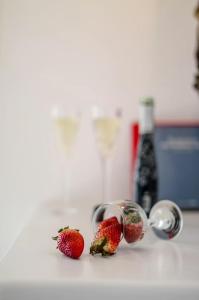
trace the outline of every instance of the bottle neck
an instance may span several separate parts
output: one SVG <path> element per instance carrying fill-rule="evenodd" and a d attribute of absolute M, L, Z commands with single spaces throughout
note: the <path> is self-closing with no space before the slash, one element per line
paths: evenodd
<path fill-rule="evenodd" d="M 153 133 L 154 129 L 154 110 L 152 105 L 145 105 L 141 104 L 140 107 L 139 116 L 140 130 L 140 134 Z"/>

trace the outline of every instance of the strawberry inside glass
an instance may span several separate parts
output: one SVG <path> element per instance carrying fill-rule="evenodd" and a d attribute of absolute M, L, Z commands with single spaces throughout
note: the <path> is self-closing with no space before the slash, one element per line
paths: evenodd
<path fill-rule="evenodd" d="M 137 211 L 132 211 L 124 210 L 123 221 L 123 234 L 125 239 L 127 243 L 131 243 L 136 242 L 142 239 L 144 235 L 144 224 L 142 219 L 140 215 Z"/>

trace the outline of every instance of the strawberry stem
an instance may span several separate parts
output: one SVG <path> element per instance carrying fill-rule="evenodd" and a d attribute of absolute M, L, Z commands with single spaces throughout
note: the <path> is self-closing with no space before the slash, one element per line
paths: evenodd
<path fill-rule="evenodd" d="M 116 253 L 111 253 L 104 250 L 103 249 L 102 256 L 105 257 L 106 257 L 114 255 Z"/>
<path fill-rule="evenodd" d="M 58 233 L 60 233 L 65 230 L 69 229 L 69 226 L 63 228 L 60 228 L 58 231 Z"/>
<path fill-rule="evenodd" d="M 95 240 L 92 244 L 90 248 L 90 254 L 94 255 L 99 253 L 103 253 L 101 254 L 104 256 L 103 254 L 105 254 L 104 252 L 106 251 L 102 248 L 106 245 L 107 241 L 107 238 L 103 238 L 99 240 Z"/>

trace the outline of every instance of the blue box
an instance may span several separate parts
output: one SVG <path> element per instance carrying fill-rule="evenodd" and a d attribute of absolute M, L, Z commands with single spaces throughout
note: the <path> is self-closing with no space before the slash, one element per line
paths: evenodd
<path fill-rule="evenodd" d="M 162 123 L 156 125 L 155 134 L 155 138 L 156 154 L 158 166 L 159 184 L 159 199 L 168 199 L 176 202 L 182 209 L 199 209 L 199 123 L 187 124 L 160 124 Z"/>

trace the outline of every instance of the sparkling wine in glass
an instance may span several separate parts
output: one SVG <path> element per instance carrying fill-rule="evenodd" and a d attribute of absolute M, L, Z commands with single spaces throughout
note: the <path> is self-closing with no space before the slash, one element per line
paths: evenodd
<path fill-rule="evenodd" d="M 52 114 L 56 135 L 57 143 L 59 144 L 60 152 L 62 152 L 62 182 L 63 180 L 62 189 L 62 195 L 64 206 L 65 211 L 71 212 L 75 212 L 76 208 L 72 205 L 71 200 L 71 192 L 70 194 L 71 186 L 71 161 L 73 153 L 73 149 L 76 141 L 80 123 L 80 116 L 79 112 L 75 111 L 70 112 L 61 108 L 53 108 Z"/>
<path fill-rule="evenodd" d="M 122 117 L 121 109 L 117 109 L 113 111 L 105 111 L 98 107 L 93 107 L 92 112 L 92 116 L 95 134 L 101 161 L 102 175 L 102 202 L 107 203 L 111 201 L 110 189 L 110 185 L 111 165 L 110 165 L 113 154 L 114 149 L 118 135 L 121 123 L 121 115 Z"/>

